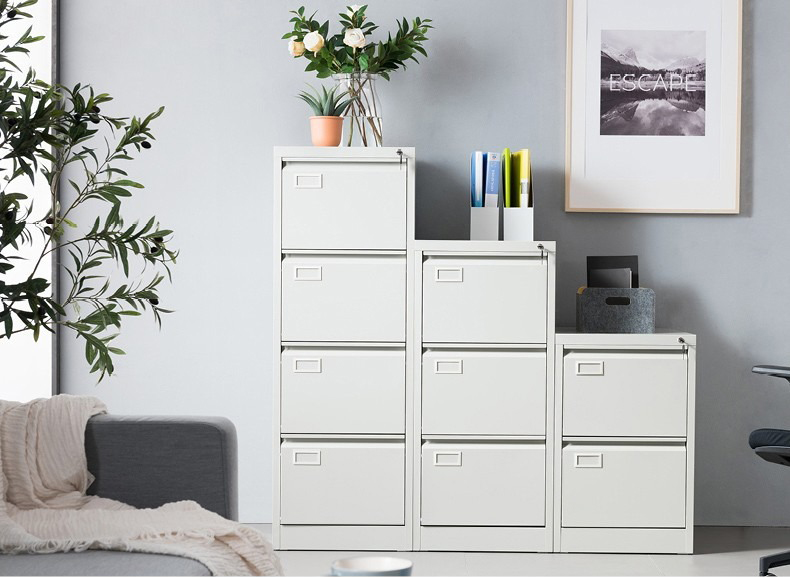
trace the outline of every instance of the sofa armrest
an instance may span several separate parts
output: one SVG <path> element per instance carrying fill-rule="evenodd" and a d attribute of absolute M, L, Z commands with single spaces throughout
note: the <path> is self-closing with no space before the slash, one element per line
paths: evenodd
<path fill-rule="evenodd" d="M 214 417 L 154 417 L 99 415 L 90 419 L 86 427 L 85 444 L 89 470 L 96 478 L 88 490 L 89 494 L 117 500 L 139 508 L 152 508 L 170 502 L 192 499 L 205 508 L 235 521 L 238 516 L 237 476 L 237 444 L 235 427 L 229 419 Z"/>

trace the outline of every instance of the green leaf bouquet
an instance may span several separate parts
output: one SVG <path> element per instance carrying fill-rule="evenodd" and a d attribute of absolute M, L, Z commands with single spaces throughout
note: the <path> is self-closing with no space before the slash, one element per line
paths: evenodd
<path fill-rule="evenodd" d="M 374 91 L 369 86 L 376 74 L 389 81 L 391 73 L 401 68 L 405 68 L 408 61 L 418 62 L 418 55 L 428 57 L 424 45 L 428 38 L 428 32 L 433 27 L 430 19 L 415 18 L 410 22 L 405 18 L 397 22 L 397 29 L 384 40 L 373 42 L 371 36 L 379 27 L 367 19 L 367 5 L 352 5 L 339 14 L 340 31 L 330 35 L 330 21 L 319 22 L 315 19 L 316 13 L 307 16 L 304 6 L 291 12 L 293 30 L 283 35 L 283 39 L 288 39 L 288 51 L 295 58 L 307 59 L 306 71 L 315 72 L 318 78 L 335 77 L 341 83 L 352 101 L 345 114 L 352 119 L 350 141 L 355 130 L 361 135 L 363 144 L 367 145 L 369 136 L 377 145 L 381 145 L 380 115 Z"/>

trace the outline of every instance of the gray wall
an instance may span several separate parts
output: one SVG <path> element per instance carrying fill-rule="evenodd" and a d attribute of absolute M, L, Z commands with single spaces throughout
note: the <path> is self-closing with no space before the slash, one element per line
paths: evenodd
<path fill-rule="evenodd" d="M 787 252 L 790 242 L 788 183 L 790 179 L 790 116 L 783 112 L 790 89 L 790 3 L 785 0 L 745 0 L 742 215 L 736 216 L 683 216 L 566 214 L 563 210 L 565 39 L 565 1 L 553 0 L 480 2 L 449 0 L 371 1 L 370 17 L 386 29 L 400 15 L 432 17 L 436 23 L 427 59 L 379 87 L 385 109 L 385 143 L 417 146 L 418 234 L 423 238 L 463 238 L 467 233 L 467 158 L 472 149 L 533 148 L 538 238 L 558 241 L 557 323 L 572 325 L 575 288 L 584 283 L 584 257 L 589 254 L 639 254 L 643 284 L 657 290 L 659 325 L 699 333 L 697 417 L 697 519 L 700 524 L 788 524 L 790 520 L 790 470 L 765 464 L 752 455 L 745 439 L 756 426 L 790 426 L 790 390 L 785 384 L 749 374 L 753 363 L 790 363 Z M 115 95 L 117 113 L 143 113 L 163 103 L 169 108 L 157 127 L 158 143 L 135 164 L 134 174 L 148 186 L 130 207 L 141 215 L 154 212 L 175 229 L 182 256 L 164 302 L 179 311 L 167 318 L 161 334 L 144 321 L 130 322 L 122 337 L 129 356 L 118 363 L 118 376 L 96 387 L 82 364 L 80 343 L 64 340 L 62 378 L 65 392 L 99 394 L 115 412 L 223 414 L 235 420 L 240 436 L 242 517 L 249 522 L 270 520 L 271 311 L 271 147 L 276 144 L 309 144 L 306 107 L 292 96 L 313 78 L 288 57 L 281 35 L 287 30 L 287 10 L 300 4 L 282 1 L 132 0 L 70 0 L 62 5 L 62 61 L 64 82 L 87 81 Z M 325 18 L 346 5 L 334 0 L 313 3 Z"/>

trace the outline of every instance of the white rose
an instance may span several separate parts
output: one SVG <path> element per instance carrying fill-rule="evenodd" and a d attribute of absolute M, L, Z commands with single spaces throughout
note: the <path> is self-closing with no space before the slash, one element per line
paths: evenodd
<path fill-rule="evenodd" d="M 305 43 L 293 40 L 290 40 L 288 44 L 288 49 L 290 54 L 294 57 L 298 57 L 304 54 L 305 50 Z"/>
<path fill-rule="evenodd" d="M 349 9 L 346 14 L 347 14 L 349 18 L 352 18 L 355 13 L 361 8 L 361 5 L 358 5 L 354 4 L 349 7 Z M 364 16 L 363 19 L 364 21 Z"/>
<path fill-rule="evenodd" d="M 304 38 L 303 44 L 306 49 L 314 53 L 318 53 L 324 45 L 324 38 L 318 31 L 314 31 L 307 34 Z"/>
<path fill-rule="evenodd" d="M 343 41 L 346 45 L 355 49 L 364 47 L 366 43 L 366 39 L 364 34 L 362 30 L 358 28 L 353 29 L 349 28 L 346 29 Z"/>

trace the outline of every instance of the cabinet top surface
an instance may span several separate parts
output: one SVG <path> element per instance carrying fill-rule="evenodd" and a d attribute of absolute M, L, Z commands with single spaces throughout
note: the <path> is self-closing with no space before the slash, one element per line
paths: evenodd
<path fill-rule="evenodd" d="M 554 252 L 556 248 L 556 241 L 513 241 L 479 240 L 415 240 L 412 246 L 413 249 L 425 252 L 438 252 L 461 253 L 469 252 L 490 253 L 531 252 L 540 252 L 542 245 L 545 252 Z"/>
<path fill-rule="evenodd" d="M 577 345 L 626 346 L 658 346 L 679 345 L 683 344 L 678 340 L 682 338 L 685 343 L 692 346 L 696 345 L 696 335 L 691 333 L 669 329 L 656 329 L 656 333 L 638 334 L 616 333 L 578 333 L 575 329 L 567 327 L 556 327 L 556 344 L 570 346 Z"/>
<path fill-rule="evenodd" d="M 397 151 L 401 150 L 406 157 L 414 158 L 415 154 L 415 147 L 325 147 L 303 146 L 275 146 L 273 150 L 275 158 L 337 159 L 352 158 L 380 158 L 384 157 L 388 158 L 397 155 Z"/>

